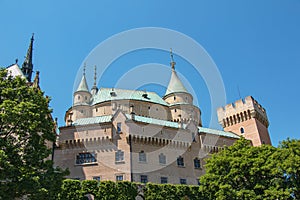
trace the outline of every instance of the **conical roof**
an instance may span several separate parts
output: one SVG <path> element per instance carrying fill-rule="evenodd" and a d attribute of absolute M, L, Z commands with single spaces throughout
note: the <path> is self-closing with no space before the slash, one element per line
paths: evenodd
<path fill-rule="evenodd" d="M 183 92 L 188 93 L 187 89 L 186 89 L 181 81 L 178 76 L 174 68 L 173 67 L 171 77 L 168 87 L 166 91 L 165 96 L 170 94 L 172 93 L 179 92 Z"/>
<path fill-rule="evenodd" d="M 88 86 L 87 83 L 85 76 L 84 74 L 79 85 L 76 91 L 77 92 L 82 91 L 89 92 Z"/>

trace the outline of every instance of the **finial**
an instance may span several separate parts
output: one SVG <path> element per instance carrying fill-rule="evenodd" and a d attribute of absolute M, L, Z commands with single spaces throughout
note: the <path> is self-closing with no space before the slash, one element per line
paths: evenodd
<path fill-rule="evenodd" d="M 83 76 L 85 76 L 86 68 L 86 63 L 84 63 Z"/>
<path fill-rule="evenodd" d="M 170 52 L 171 60 L 170 64 L 172 68 L 172 70 L 175 70 L 176 61 L 175 63 L 174 60 L 173 55 L 172 48 L 170 48 Z"/>
<path fill-rule="evenodd" d="M 15 59 L 15 64 L 18 64 L 18 58 Z"/>
<path fill-rule="evenodd" d="M 34 33 L 32 33 L 31 41 L 34 41 Z"/>
<path fill-rule="evenodd" d="M 97 74 L 97 66 L 95 64 L 94 69 L 94 86 L 96 86 Z"/>

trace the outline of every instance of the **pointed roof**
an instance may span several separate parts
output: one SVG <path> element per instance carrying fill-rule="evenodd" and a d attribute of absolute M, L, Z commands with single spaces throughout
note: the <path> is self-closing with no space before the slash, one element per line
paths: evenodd
<path fill-rule="evenodd" d="M 27 53 L 21 69 L 26 78 L 29 82 L 31 82 L 31 78 L 33 69 L 32 56 L 33 58 L 33 48 L 34 34 L 32 34 L 32 35 L 29 47 L 27 51 Z"/>
<path fill-rule="evenodd" d="M 172 68 L 172 72 L 170 81 L 168 87 L 166 91 L 165 96 L 170 94 L 172 93 L 179 92 L 183 92 L 188 93 L 187 89 L 186 89 L 181 81 L 178 76 L 175 70 L 175 63 L 173 57 L 172 48 L 170 52 L 171 58 L 171 62 L 170 64 Z"/>
<path fill-rule="evenodd" d="M 76 91 L 77 92 L 82 91 L 89 92 L 88 86 L 85 75 L 85 70 L 86 66 L 85 64 L 83 71 L 83 75 L 78 87 Z"/>

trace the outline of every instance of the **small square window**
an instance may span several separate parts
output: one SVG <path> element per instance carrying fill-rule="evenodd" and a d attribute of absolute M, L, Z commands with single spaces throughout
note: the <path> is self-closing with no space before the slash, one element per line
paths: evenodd
<path fill-rule="evenodd" d="M 123 181 L 123 175 L 117 175 L 116 177 L 116 181 Z"/>
<path fill-rule="evenodd" d="M 142 175 L 140 177 L 141 179 L 141 183 L 147 183 L 148 181 L 148 176 L 146 175 Z"/>
<path fill-rule="evenodd" d="M 168 178 L 166 177 L 161 177 L 161 184 L 167 184 L 168 182 Z"/>
<path fill-rule="evenodd" d="M 181 177 L 180 182 L 180 184 L 187 184 L 187 183 L 186 179 L 182 179 Z"/>
<path fill-rule="evenodd" d="M 94 180 L 100 181 L 100 176 L 94 176 L 93 179 Z"/>

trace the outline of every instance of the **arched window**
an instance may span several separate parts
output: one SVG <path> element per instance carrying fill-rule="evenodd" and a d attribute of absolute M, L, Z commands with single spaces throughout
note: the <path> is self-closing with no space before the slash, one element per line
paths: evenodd
<path fill-rule="evenodd" d="M 176 100 L 176 96 L 174 96 L 174 102 Z"/>
<path fill-rule="evenodd" d="M 243 132 L 245 132 L 243 127 L 240 128 L 240 133 L 243 134 L 245 133 Z"/>

